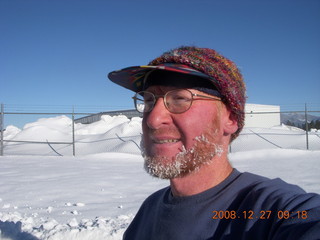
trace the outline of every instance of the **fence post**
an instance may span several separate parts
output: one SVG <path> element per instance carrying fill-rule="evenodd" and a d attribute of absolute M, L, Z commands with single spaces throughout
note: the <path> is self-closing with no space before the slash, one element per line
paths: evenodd
<path fill-rule="evenodd" d="M 4 143 L 3 145 L 4 138 L 3 140 L 4 130 L 4 106 L 1 102 L 1 109 L 0 124 L 1 137 L 0 142 L 0 156 L 3 156 L 4 150 L 3 151 Z"/>
<path fill-rule="evenodd" d="M 309 149 L 308 134 L 308 129 L 309 131 L 308 127 L 307 112 L 307 105 L 305 102 L 305 122 L 306 136 L 306 147 L 308 151 Z"/>
<path fill-rule="evenodd" d="M 72 116 L 72 136 L 73 150 L 73 156 L 75 156 L 75 129 L 74 125 L 75 123 L 75 119 L 74 114 L 75 116 L 74 111 L 74 107 L 73 105 Z"/>

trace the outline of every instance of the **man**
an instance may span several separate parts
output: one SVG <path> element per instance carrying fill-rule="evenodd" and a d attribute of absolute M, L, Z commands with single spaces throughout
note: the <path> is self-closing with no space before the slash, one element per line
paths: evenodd
<path fill-rule="evenodd" d="M 279 179 L 272 180 L 249 173 L 241 173 L 232 167 L 228 160 L 228 146 L 239 134 L 244 124 L 245 88 L 242 76 L 235 64 L 212 49 L 192 47 L 181 47 L 165 53 L 152 61 L 146 66 L 131 67 L 109 73 L 108 77 L 114 82 L 135 92 L 134 100 L 137 111 L 143 112 L 143 122 L 142 153 L 145 160 L 145 169 L 153 176 L 170 180 L 170 186 L 151 195 L 145 201 L 125 233 L 124 239 L 172 239 L 176 240 L 221 239 L 320 239 L 320 197 L 316 194 L 307 194 L 301 188 L 286 183 Z"/>

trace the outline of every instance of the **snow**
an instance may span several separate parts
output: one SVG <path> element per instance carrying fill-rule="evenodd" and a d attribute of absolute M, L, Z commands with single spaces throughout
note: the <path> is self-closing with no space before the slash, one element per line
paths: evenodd
<path fill-rule="evenodd" d="M 75 239 L 80 240 L 121 239 L 124 231 L 133 218 L 144 199 L 153 192 L 168 185 L 168 181 L 154 178 L 145 173 L 139 147 L 141 131 L 141 118 L 128 119 L 124 116 L 111 117 L 105 116 L 98 122 L 86 125 L 77 123 L 75 127 L 76 147 L 76 156 L 72 157 L 72 148 L 71 119 L 65 116 L 50 118 L 42 119 L 26 125 L 21 130 L 11 125 L 7 127 L 4 136 L 5 140 L 22 141 L 18 143 L 10 142 L 5 142 L 4 156 L 0 158 L 0 239 L 31 240 L 48 240 Z M 252 129 L 245 129 L 242 135 L 232 145 L 232 152 L 229 157 L 234 167 L 242 171 L 247 171 L 273 178 L 279 177 L 290 183 L 299 185 L 308 192 L 320 193 L 320 138 L 315 131 L 309 137 L 311 150 L 305 151 L 305 133 L 301 130 L 283 125 L 267 129 L 258 128 Z M 269 143 L 256 134 L 263 132 Z M 294 147 L 299 149 L 282 149 L 274 145 L 280 145 L 287 148 Z M 52 143 L 51 147 L 45 142 L 65 142 L 65 144 Z M 35 141 L 39 143 L 27 143 L 23 141 Z"/>

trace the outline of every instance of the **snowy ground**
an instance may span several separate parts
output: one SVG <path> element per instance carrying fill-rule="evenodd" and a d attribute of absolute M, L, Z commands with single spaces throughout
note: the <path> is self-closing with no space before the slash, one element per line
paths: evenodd
<path fill-rule="evenodd" d="M 49 240 L 76 239 L 80 240 L 121 239 L 124 232 L 142 202 L 148 195 L 157 190 L 168 185 L 167 181 L 155 179 L 147 175 L 143 169 L 143 161 L 140 155 L 138 146 L 141 130 L 141 119 L 135 119 L 129 120 L 124 117 L 110 117 L 106 116 L 99 122 L 88 125 L 76 124 L 76 157 L 72 157 L 72 148 L 69 143 L 64 145 L 52 144 L 54 151 L 47 144 L 5 143 L 5 156 L 0 158 L 0 239 L 29 240 Z M 268 143 L 255 134 L 243 134 L 240 142 L 235 142 L 232 148 L 233 152 L 229 156 L 233 166 L 242 171 L 249 171 L 272 178 L 279 177 L 290 183 L 297 184 L 307 191 L 320 193 L 320 138 L 314 134 L 310 143 L 314 150 L 303 150 L 281 149 L 275 146 L 279 144 L 296 145 L 303 149 L 305 145 L 297 139 L 306 137 L 296 129 L 292 129 L 282 126 L 274 129 L 245 129 L 244 133 L 264 132 L 272 144 Z M 60 141 L 70 142 L 70 119 L 62 116 L 57 118 L 43 119 L 27 125 L 21 130 L 12 126 L 8 127 L 5 136 L 5 140 Z M 251 146 L 254 150 L 248 151 L 246 146 Z M 277 137 L 287 136 L 286 141 Z M 57 156 L 57 152 L 65 156 Z"/>

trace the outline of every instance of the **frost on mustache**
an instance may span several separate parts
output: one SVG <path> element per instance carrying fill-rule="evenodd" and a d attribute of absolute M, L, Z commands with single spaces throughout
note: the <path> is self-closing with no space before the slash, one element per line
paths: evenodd
<path fill-rule="evenodd" d="M 195 143 L 193 147 L 187 150 L 183 145 L 180 152 L 176 156 L 172 158 L 163 156 L 147 156 L 144 145 L 143 140 L 141 142 L 142 155 L 145 161 L 144 166 L 145 170 L 151 175 L 163 179 L 170 179 L 184 176 L 190 173 L 195 172 L 199 170 L 201 166 L 211 163 L 214 156 L 221 156 L 223 152 L 222 146 L 214 143 L 209 140 L 206 136 L 202 135 L 195 138 Z"/>

